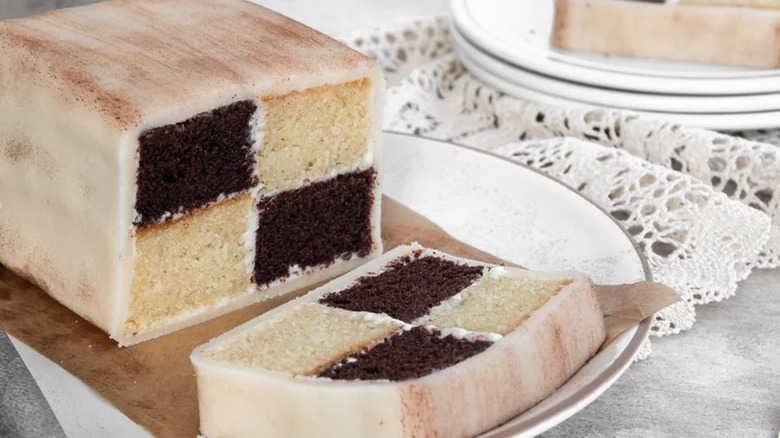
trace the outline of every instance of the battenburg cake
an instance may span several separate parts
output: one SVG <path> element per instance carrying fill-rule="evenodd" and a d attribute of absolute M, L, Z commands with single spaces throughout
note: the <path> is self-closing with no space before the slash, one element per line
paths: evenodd
<path fill-rule="evenodd" d="M 707 63 L 760 68 L 780 68 L 780 0 L 556 0 L 555 19 L 551 43 L 559 48 L 606 53 L 604 54 L 700 63 Z"/>
<path fill-rule="evenodd" d="M 201 432 L 208 438 L 261 436 L 266 437 L 467 437 L 486 431 L 526 410 L 555 391 L 595 353 L 605 339 L 604 322 L 590 278 L 577 272 L 541 273 L 479 263 L 414 245 L 400 247 L 298 299 L 256 318 L 196 349 L 191 356 L 197 375 Z"/>
<path fill-rule="evenodd" d="M 303 25 L 264 8 L 242 0 L 117 0 L 0 23 L 0 262 L 35 282 L 58 300 L 111 335 L 121 344 L 132 344 L 184 327 L 257 301 L 340 275 L 382 252 L 379 234 L 379 140 L 382 76 L 372 60 Z"/>

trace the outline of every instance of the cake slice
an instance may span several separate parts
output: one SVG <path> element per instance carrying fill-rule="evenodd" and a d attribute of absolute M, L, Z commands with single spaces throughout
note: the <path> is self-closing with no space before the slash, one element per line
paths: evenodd
<path fill-rule="evenodd" d="M 568 0 L 556 0 L 555 19 L 552 37 L 552 45 L 565 49 L 588 51 L 616 55 L 698 63 L 706 63 L 759 68 L 780 68 L 780 1 L 776 0 Z"/>
<path fill-rule="evenodd" d="M 262 436 L 275 437 L 369 436 L 374 437 L 470 437 L 507 421 L 545 398 L 572 376 L 599 349 L 605 338 L 604 322 L 591 280 L 581 272 L 544 273 L 491 265 L 454 257 L 415 245 L 399 247 L 371 262 L 299 298 L 258 317 L 196 349 L 190 356 L 197 375 L 201 433 L 209 438 Z"/>
<path fill-rule="evenodd" d="M 380 254 L 379 219 L 379 140 L 383 78 L 372 60 L 293 20 L 243 0 L 114 0 L 0 23 L 0 217 L 0 262 L 41 286 L 49 294 L 126 345 L 149 339 L 258 301 L 337 276 Z"/>

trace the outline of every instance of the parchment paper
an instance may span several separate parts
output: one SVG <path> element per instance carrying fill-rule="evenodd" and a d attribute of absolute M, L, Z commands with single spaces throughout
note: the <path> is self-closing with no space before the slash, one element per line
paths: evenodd
<path fill-rule="evenodd" d="M 122 349 L 103 332 L 55 301 L 40 289 L 0 265 L 0 325 L 8 332 L 76 376 L 100 394 L 130 418 L 157 437 L 193 437 L 198 435 L 196 380 L 189 358 L 190 352 L 197 346 L 242 323 L 307 291 L 303 289 L 292 295 L 256 304 L 208 322 L 150 341 Z M 453 239 L 430 221 L 388 198 L 383 198 L 382 236 L 386 250 L 412 241 L 459 256 L 495 263 L 504 261 Z M 600 286 L 598 292 L 608 330 L 608 342 L 624 330 L 679 299 L 675 292 L 662 285 L 646 283 L 624 286 Z"/>

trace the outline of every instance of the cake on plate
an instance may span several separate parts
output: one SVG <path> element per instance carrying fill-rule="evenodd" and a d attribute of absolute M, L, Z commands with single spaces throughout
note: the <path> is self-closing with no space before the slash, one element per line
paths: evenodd
<path fill-rule="evenodd" d="M 552 45 L 560 48 L 596 52 L 615 55 L 697 63 L 706 63 L 758 68 L 780 68 L 780 0 L 556 0 Z"/>
<path fill-rule="evenodd" d="M 265 436 L 469 437 L 490 429 L 526 410 L 555 391 L 594 355 L 605 339 L 604 322 L 591 280 L 584 274 L 572 272 L 544 273 L 493 265 L 457 258 L 415 244 L 396 248 L 377 259 L 301 297 L 260 316 L 196 349 L 191 356 L 197 375 L 201 434 L 209 438 Z"/>
<path fill-rule="evenodd" d="M 381 253 L 379 230 L 379 143 L 382 79 L 379 69 L 369 58 L 310 28 L 260 6 L 241 0 L 114 0 L 0 23 L 0 217 L 0 262 L 27 277 L 64 304 L 105 331 L 122 345 L 132 344 L 185 327 L 256 301 L 304 287 L 344 273 Z"/>

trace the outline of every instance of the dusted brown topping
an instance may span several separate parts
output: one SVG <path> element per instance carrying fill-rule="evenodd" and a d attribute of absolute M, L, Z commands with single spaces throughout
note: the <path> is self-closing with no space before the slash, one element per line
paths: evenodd
<path fill-rule="evenodd" d="M 396 381 L 418 378 L 451 366 L 482 352 L 492 345 L 490 341 L 478 340 L 472 341 L 456 338 L 451 335 L 441 337 L 441 333 L 435 330 L 431 331 L 421 327 L 416 327 L 396 334 L 366 350 L 350 355 L 319 374 L 318 377 L 322 377 L 341 380 L 377 380 L 382 379 Z"/>
<path fill-rule="evenodd" d="M 320 299 L 320 303 L 352 311 L 363 311 L 386 314 L 392 317 L 408 323 L 428 313 L 430 309 L 463 290 L 481 277 L 483 266 L 470 266 L 431 256 L 420 257 L 417 253 L 392 262 L 387 266 L 387 270 L 378 275 L 358 279 L 355 284 L 345 290 L 329 294 Z"/>
<path fill-rule="evenodd" d="M 75 8 L 67 8 L 25 18 L 0 22 L 0 63 L 8 65 L 12 76 L 56 90 L 58 97 L 103 113 L 105 118 L 127 129 L 136 126 L 144 115 L 178 107 L 183 103 L 196 101 L 206 92 L 222 90 L 226 96 L 241 91 L 247 87 L 264 84 L 269 87 L 288 81 L 294 76 L 315 76 L 324 72 L 344 71 L 372 64 L 367 57 L 312 29 L 274 12 L 245 0 L 113 0 Z"/>
<path fill-rule="evenodd" d="M 255 268 L 253 281 L 260 286 L 288 276 L 289 268 L 296 265 L 303 269 L 314 266 L 330 264 L 338 258 L 347 259 L 354 254 L 364 258 L 372 249 L 371 222 L 371 213 L 374 200 L 373 190 L 376 183 L 376 171 L 372 168 L 367 170 L 338 176 L 329 180 L 318 182 L 296 189 L 285 191 L 261 200 L 259 204 L 259 224 L 257 232 Z"/>
<path fill-rule="evenodd" d="M 252 184 L 252 175 L 254 160 L 252 148 L 250 119 L 256 110 L 256 105 L 251 101 L 241 101 L 194 117 L 182 122 L 145 131 L 139 138 L 139 148 L 138 189 L 135 207 L 141 218 L 135 222 L 138 227 L 157 222 L 167 213 L 175 213 L 181 210 L 186 211 L 203 206 L 215 200 L 221 195 L 230 195 L 250 188 Z"/>

